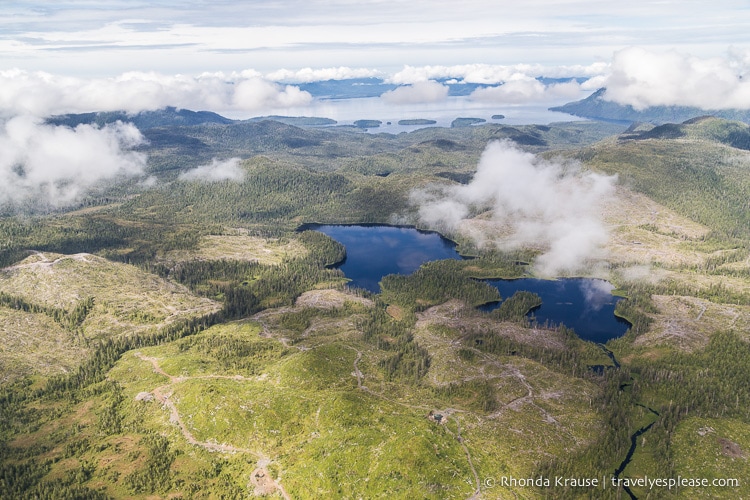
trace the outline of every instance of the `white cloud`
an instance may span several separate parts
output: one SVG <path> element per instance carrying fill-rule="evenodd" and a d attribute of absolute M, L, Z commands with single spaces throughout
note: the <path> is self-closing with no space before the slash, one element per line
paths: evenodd
<path fill-rule="evenodd" d="M 434 79 L 455 79 L 470 83 L 493 85 L 524 77 L 534 78 L 539 77 L 561 78 L 580 77 L 594 77 L 608 73 L 609 63 L 598 62 L 587 66 L 580 65 L 564 66 L 546 66 L 537 64 L 494 65 L 488 64 L 473 64 L 446 66 L 404 66 L 402 70 L 397 72 L 387 79 L 390 83 L 401 84 L 407 84 Z"/>
<path fill-rule="evenodd" d="M 579 287 L 584 297 L 585 305 L 585 309 L 592 311 L 599 311 L 602 307 L 611 303 L 612 299 L 612 294 L 611 294 L 615 287 L 607 281 L 603 280 L 587 280 L 579 282 Z"/>
<path fill-rule="evenodd" d="M 179 180 L 192 181 L 217 182 L 227 180 L 238 182 L 244 180 L 245 174 L 244 170 L 240 167 L 241 158 L 232 158 L 227 160 L 221 161 L 214 158 L 210 164 L 200 166 L 183 173 L 179 175 Z"/>
<path fill-rule="evenodd" d="M 259 78 L 249 78 L 234 83 L 235 87 L 230 108 L 245 111 L 255 111 L 264 109 L 285 108 L 309 104 L 312 100 L 312 96 L 308 92 L 302 91 L 297 87 L 290 85 L 282 87 Z"/>
<path fill-rule="evenodd" d="M 322 68 L 314 69 L 309 67 L 296 70 L 282 69 L 274 71 L 265 75 L 268 80 L 279 82 L 304 83 L 332 80 L 340 80 L 360 78 L 380 77 L 383 76 L 383 72 L 378 70 L 363 68 L 351 68 L 342 66 L 340 67 Z"/>
<path fill-rule="evenodd" d="M 750 108 L 750 81 L 742 77 L 750 65 L 750 52 L 733 49 L 728 57 L 701 58 L 675 51 L 658 52 L 641 48 L 633 47 L 616 52 L 612 60 L 611 74 L 606 80 L 606 99 L 622 104 L 629 104 L 640 110 L 650 106 L 667 105 L 693 106 L 705 109 Z"/>
<path fill-rule="evenodd" d="M 38 203 L 42 205 L 63 206 L 76 202 L 86 190 L 98 186 L 101 182 L 121 176 L 136 176 L 142 174 L 146 163 L 146 155 L 128 150 L 141 143 L 143 139 L 139 131 L 131 124 L 118 123 L 99 128 L 88 125 L 80 125 L 74 129 L 45 125 L 28 116 L 19 116 L 5 121 L 0 132 L 0 204 Z"/>
<path fill-rule="evenodd" d="M 449 87 L 433 81 L 425 81 L 423 82 L 417 82 L 411 85 L 398 87 L 390 91 L 384 93 L 380 96 L 384 101 L 390 104 L 430 103 L 443 101 L 448 97 Z"/>
<path fill-rule="evenodd" d="M 308 104 L 313 99 L 310 94 L 290 85 L 282 86 L 262 78 L 258 73 L 251 70 L 226 75 L 222 73 L 205 73 L 198 76 L 166 75 L 150 72 L 130 72 L 111 78 L 82 79 L 14 69 L 0 72 L 0 112 L 8 116 L 19 114 L 30 114 L 41 116 L 73 112 L 109 111 L 120 110 L 134 112 L 171 106 L 193 109 L 207 109 L 215 111 L 264 111 Z"/>
<path fill-rule="evenodd" d="M 460 231 L 467 225 L 462 222 L 477 214 L 487 212 L 497 227 L 509 228 L 510 235 L 492 241 L 500 248 L 541 247 L 542 253 L 533 264 L 538 274 L 549 276 L 576 272 L 602 256 L 603 246 L 608 241 L 608 231 L 601 218 L 600 206 L 614 188 L 614 178 L 580 170 L 578 165 L 548 162 L 520 150 L 510 141 L 490 143 L 483 153 L 473 180 L 467 185 L 431 188 L 412 192 L 412 202 L 417 206 L 420 220 L 432 228 L 450 231 Z M 480 234 L 475 238 L 479 244 L 485 244 L 490 234 Z M 469 231 L 468 236 L 476 237 Z"/>
<path fill-rule="evenodd" d="M 499 86 L 476 89 L 470 96 L 471 100 L 496 103 L 511 103 L 515 104 L 544 101 L 563 98 L 574 99 L 580 97 L 581 86 L 575 81 L 546 85 L 531 77 L 517 75 L 507 82 Z"/>

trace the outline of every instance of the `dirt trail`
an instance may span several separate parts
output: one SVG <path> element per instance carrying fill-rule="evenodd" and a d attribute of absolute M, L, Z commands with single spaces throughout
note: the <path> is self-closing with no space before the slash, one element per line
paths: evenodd
<path fill-rule="evenodd" d="M 362 358 L 362 352 L 350 346 L 346 346 L 355 351 L 357 355 L 353 363 L 353 373 L 357 379 L 358 389 L 362 390 L 374 396 L 392 403 L 412 409 L 423 410 L 431 409 L 429 407 L 414 405 L 394 400 L 374 391 L 363 385 L 364 375 L 359 368 L 358 364 Z M 453 419 L 456 423 L 457 427 L 457 433 L 455 434 L 446 426 L 443 427 L 453 438 L 457 440 L 466 454 L 468 463 L 474 477 L 476 489 L 470 498 L 473 499 L 478 498 L 481 493 L 481 486 L 480 481 L 472 460 L 471 454 L 464 442 L 461 432 L 461 427 L 458 418 L 454 416 Z M 454 415 L 462 410 L 448 409 L 439 413 L 446 415 Z"/>
<path fill-rule="evenodd" d="M 474 477 L 476 488 L 470 499 L 474 499 L 479 498 L 481 491 L 481 485 L 480 480 L 473 463 L 469 449 L 464 443 L 464 439 L 461 435 L 461 427 L 459 419 L 454 417 L 453 419 L 456 423 L 457 427 L 457 431 L 455 434 L 446 426 L 444 427 L 447 432 L 458 441 L 465 453 L 471 470 Z"/>
<path fill-rule="evenodd" d="M 505 369 L 511 371 L 512 375 L 520 381 L 525 387 L 527 394 L 516 398 L 505 404 L 500 408 L 486 417 L 489 419 L 496 419 L 502 416 L 509 409 L 517 411 L 524 404 L 528 404 L 540 412 L 546 422 L 557 426 L 577 443 L 579 443 L 579 439 L 571 433 L 569 429 L 564 428 L 557 419 L 556 419 L 546 410 L 537 404 L 535 400 L 539 398 L 542 399 L 555 395 L 556 393 L 535 394 L 533 387 L 528 382 L 524 376 L 517 367 L 510 365 L 503 365 Z M 493 360 L 483 353 L 489 363 L 497 363 L 497 361 Z"/>
<path fill-rule="evenodd" d="M 68 255 L 63 255 L 51 261 L 43 252 L 36 251 L 28 257 L 33 256 L 42 259 L 26 263 L 9 266 L 3 269 L 6 271 L 10 271 L 29 268 L 50 268 L 62 261 L 68 259 L 86 262 L 90 261 L 89 257 L 93 257 L 91 254 L 83 253 Z"/>
<path fill-rule="evenodd" d="M 359 369 L 358 364 L 362 357 L 362 353 L 353 347 L 349 346 L 343 346 L 355 351 L 357 354 L 353 364 L 353 375 L 355 375 L 357 379 L 358 388 L 363 391 L 367 392 L 369 394 L 379 398 L 404 407 L 420 410 L 425 410 L 429 411 L 433 408 L 421 405 L 414 405 L 395 400 L 388 397 L 383 394 L 374 391 L 363 385 L 364 375 Z"/>
<path fill-rule="evenodd" d="M 360 351 L 357 351 L 357 356 L 354 362 L 354 373 L 357 379 L 358 388 L 361 389 L 363 388 L 362 381 L 364 377 L 361 371 L 359 370 L 358 365 L 359 361 L 361 360 L 362 354 Z"/>
<path fill-rule="evenodd" d="M 696 319 L 696 321 L 699 321 L 701 319 L 707 308 L 707 304 L 703 303 L 705 304 L 702 304 L 702 308 Z"/>
<path fill-rule="evenodd" d="M 261 325 L 263 332 L 259 336 L 266 338 L 272 338 L 277 340 L 286 348 L 296 348 L 300 350 L 305 350 L 305 346 L 292 346 L 287 338 L 274 336 L 271 332 L 265 318 L 273 314 L 279 314 L 289 312 L 295 309 L 294 307 L 288 306 L 261 312 L 254 315 L 251 319 Z"/>
<path fill-rule="evenodd" d="M 173 384 L 193 379 L 227 379 L 239 381 L 248 380 L 255 380 L 238 375 L 232 376 L 211 375 L 199 376 L 174 376 L 165 372 L 160 366 L 157 358 L 144 356 L 139 352 L 135 352 L 136 357 L 151 364 L 155 372 L 169 379 L 169 383 L 155 388 L 151 392 L 159 403 L 170 410 L 170 422 L 177 425 L 186 441 L 192 445 L 201 447 L 211 452 L 236 453 L 245 453 L 255 456 L 258 460 L 260 466 L 251 474 L 252 478 L 263 478 L 263 486 L 268 493 L 278 490 L 286 500 L 292 499 L 277 480 L 273 480 L 265 466 L 271 461 L 264 454 L 245 448 L 199 440 L 194 436 L 180 416 L 177 407 L 171 399 L 173 393 L 170 389 Z"/>

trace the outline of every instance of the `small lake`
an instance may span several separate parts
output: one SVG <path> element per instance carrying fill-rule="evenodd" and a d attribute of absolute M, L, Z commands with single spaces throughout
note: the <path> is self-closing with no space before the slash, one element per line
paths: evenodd
<path fill-rule="evenodd" d="M 614 315 L 615 304 L 622 298 L 611 295 L 614 286 L 605 280 L 582 278 L 569 278 L 554 280 L 525 278 L 509 280 L 485 280 L 498 289 L 503 300 L 522 290 L 535 293 L 541 297 L 542 305 L 532 311 L 529 316 L 534 318 L 538 324 L 563 325 L 573 329 L 583 339 L 604 344 L 610 339 L 622 336 L 630 326 L 627 321 Z M 494 303 L 479 307 L 486 312 L 499 307 L 500 303 Z"/>
<path fill-rule="evenodd" d="M 379 281 L 388 274 L 410 274 L 428 261 L 447 259 L 462 259 L 456 250 L 456 244 L 435 232 L 424 231 L 413 228 L 384 225 L 328 225 L 306 224 L 300 228 L 322 232 L 345 246 L 346 250 L 346 259 L 338 266 L 351 281 L 350 286 L 366 289 L 374 293 L 380 293 Z"/>
<path fill-rule="evenodd" d="M 410 274 L 427 262 L 434 260 L 462 258 L 456 250 L 456 244 L 436 232 L 424 231 L 413 228 L 374 224 L 352 225 L 336 225 L 304 224 L 299 230 L 317 230 L 346 246 L 346 259 L 337 265 L 351 281 L 349 285 L 380 293 L 379 281 L 388 274 Z M 605 344 L 609 339 L 622 336 L 630 326 L 628 322 L 614 315 L 614 309 L 619 297 L 612 296 L 613 285 L 603 280 L 582 278 L 551 280 L 525 278 L 509 280 L 484 280 L 497 289 L 504 300 L 518 291 L 524 290 L 538 294 L 544 303 L 530 313 L 539 324 L 564 325 L 575 330 L 580 338 Z M 486 311 L 496 308 L 501 303 L 492 303 L 479 308 Z"/>

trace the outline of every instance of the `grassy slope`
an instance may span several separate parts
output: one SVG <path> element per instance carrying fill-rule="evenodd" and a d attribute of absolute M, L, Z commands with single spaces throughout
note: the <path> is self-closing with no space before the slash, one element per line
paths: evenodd
<path fill-rule="evenodd" d="M 145 437 L 155 433 L 167 436 L 176 458 L 172 466 L 171 486 L 162 492 L 216 491 L 221 488 L 211 470 L 215 463 L 222 463 L 220 476 L 244 489 L 250 472 L 262 462 L 293 498 L 347 497 L 430 498 L 465 498 L 471 494 L 475 481 L 467 457 L 468 450 L 479 478 L 530 474 L 536 460 L 548 453 L 560 453 L 585 444 L 592 427 L 598 425 L 595 413 L 587 408 L 588 398 L 597 390 L 591 385 L 572 387 L 571 381 L 531 361 L 487 357 L 469 362 L 452 362 L 449 374 L 437 367 L 442 383 L 458 382 L 478 371 L 489 373 L 492 390 L 500 404 L 491 414 L 473 409 L 470 396 L 448 397 L 434 390 L 432 383 L 414 386 L 384 379 L 376 364 L 389 354 L 361 341 L 353 328 L 344 329 L 338 318 L 321 318 L 288 349 L 278 339 L 261 337 L 264 327 L 251 321 L 216 326 L 200 334 L 157 347 L 128 352 L 107 376 L 122 389 L 117 411 L 121 417 L 120 432 L 109 434 L 102 427 L 102 416 L 112 396 L 93 396 L 85 402 L 68 406 L 58 433 L 49 432 L 49 426 L 10 442 L 11 447 L 47 444 L 46 458 L 58 458 L 47 477 L 64 477 L 86 464 L 94 464 L 86 485 L 103 488 L 109 495 L 122 496 L 135 491 L 125 479 L 147 466 L 148 448 Z M 194 446 L 157 401 L 136 401 L 141 392 L 168 394 L 189 434 L 199 443 Z M 448 354 L 444 349 L 457 334 L 449 330 L 441 342 L 430 347 L 437 362 Z M 261 319 L 272 337 L 286 332 L 275 325 L 283 311 Z M 427 419 L 430 409 L 451 415 L 444 427 Z M 211 442 L 236 448 L 234 453 L 212 454 L 205 449 Z M 82 442 L 83 451 L 65 459 L 67 451 Z M 355 369 L 361 370 L 365 389 L 359 389 Z M 76 434 L 65 430 L 78 425 Z M 455 436 L 462 436 L 466 451 Z M 490 497 L 504 490 L 487 491 Z M 155 372 L 156 367 L 173 378 Z"/>
<path fill-rule="evenodd" d="M 0 380 L 3 384 L 26 376 L 37 375 L 47 376 L 66 372 L 76 366 L 79 360 L 87 351 L 87 347 L 75 333 L 68 331 L 45 314 L 33 313 L 0 307 Z"/>
<path fill-rule="evenodd" d="M 361 339 L 356 320 L 372 305 L 357 306 L 338 312 L 321 312 L 314 300 L 305 307 L 270 310 L 258 317 L 270 339 L 253 321 L 216 326 L 196 336 L 126 353 L 104 381 L 90 387 L 71 400 L 43 400 L 25 406 L 13 417 L 6 463 L 53 459 L 45 479 L 84 484 L 116 496 L 175 493 L 199 498 L 215 491 L 238 495 L 251 490 L 250 473 L 261 465 L 295 497 L 333 495 L 468 497 L 475 483 L 467 452 L 479 478 L 530 474 L 544 457 L 574 455 L 598 437 L 604 426 L 598 409 L 590 406 L 599 391 L 594 384 L 563 375 L 530 359 L 456 350 L 455 343 L 466 333 L 458 323 L 474 324 L 477 320 L 434 307 L 420 314 L 413 334 L 433 360 L 419 385 L 386 376 L 381 364 L 393 354 Z M 268 155 L 245 163 L 250 180 L 246 185 L 173 183 L 168 191 L 157 188 L 113 208 L 58 218 L 55 223 L 63 232 L 8 226 L 23 241 L 52 241 L 75 247 L 91 225 L 123 227 L 121 240 L 90 244 L 112 257 L 144 243 L 142 254 L 172 260 L 229 257 L 252 260 L 259 252 L 243 252 L 240 241 L 217 235 L 226 232 L 217 223 L 266 231 L 306 220 L 385 220 L 409 189 L 445 171 L 471 173 L 483 144 L 491 138 L 514 137 L 536 151 L 591 142 L 599 132 L 585 125 L 549 128 L 519 127 L 514 130 L 492 126 L 454 130 L 427 130 L 397 138 L 315 130 L 318 143 L 309 142 L 312 133 L 271 128 L 261 144 L 242 144 L 240 131 L 218 128 L 199 132 L 210 147 L 206 159 L 218 151 Z M 641 218 L 645 202 L 660 216 L 618 228 L 622 258 L 615 261 L 615 280 L 624 285 L 666 275 L 669 283 L 724 283 L 739 294 L 747 284 L 746 277 L 726 274 L 743 261 L 741 255 L 709 267 L 723 253 L 736 252 L 744 218 L 732 202 L 745 193 L 745 153 L 718 143 L 715 123 L 710 136 L 694 127 L 682 138 L 604 142 L 575 154 L 596 168 L 619 173 L 626 184 L 660 201 L 662 205 L 628 192 L 622 205 Z M 160 293 L 173 298 L 172 286 L 131 267 L 93 259 L 94 267 L 79 269 L 80 261 L 65 258 L 57 273 L 68 278 L 45 291 L 45 303 L 69 307 L 85 296 L 95 296 L 95 306 L 82 326 L 95 332 L 129 320 L 128 329 L 164 320 L 169 314 L 160 305 Z M 719 301 L 682 329 L 700 332 L 702 340 L 685 344 L 674 335 L 675 320 L 685 312 L 670 301 L 688 304 L 695 313 L 709 297 L 664 297 L 653 329 L 634 344 L 627 338 L 612 347 L 625 364 L 637 364 L 687 348 L 699 349 L 718 327 L 745 325 L 748 308 Z M 673 445 L 677 456 L 704 456 L 711 448 L 692 439 L 689 419 L 680 424 Z M 170 420 L 169 406 L 134 400 L 137 394 L 162 388 L 198 445 L 191 445 L 179 426 Z M 168 441 L 167 481 L 160 485 L 144 483 L 145 471 L 160 470 L 152 455 L 163 434 Z M 107 296 L 122 283 L 145 290 L 153 317 L 133 318 L 135 295 Z M 649 473 L 656 451 L 648 437 L 626 474 Z M 716 419 L 712 425 L 746 450 L 745 428 L 729 419 Z M 541 333 L 503 324 L 483 327 L 520 341 L 537 342 Z M 167 242 L 153 251 L 140 231 L 169 228 Z M 262 249 L 273 249 L 270 264 L 282 254 L 293 255 L 300 249 L 264 239 Z M 15 283 L 43 285 L 38 274 L 30 273 L 6 285 L 15 293 L 25 293 Z M 58 337 L 68 335 L 38 313 L 27 321 L 48 326 Z M 451 414 L 443 427 L 425 418 L 431 409 Z M 210 453 L 206 448 L 219 443 L 239 449 L 233 453 Z M 644 402 L 658 407 L 664 394 L 644 392 Z M 701 464 L 676 461 L 675 470 L 693 472 Z M 510 492 L 495 488 L 483 492 L 489 498 L 501 498 Z M 187 251 L 169 241 L 184 241 L 180 230 L 191 237 Z M 708 231 L 722 233 L 726 239 L 703 241 Z M 535 497 L 539 491 L 519 488 L 514 494 Z M 294 131 L 294 147 L 278 147 Z M 301 192 L 313 193 L 308 204 L 299 203 Z M 635 238 L 641 242 L 635 253 L 627 251 Z M 365 390 L 358 387 L 357 368 L 362 373 Z M 152 359 L 172 378 L 156 372 Z M 495 400 L 490 412 L 479 402 Z M 65 360 L 78 353 L 74 343 Z M 674 186 L 663 180 L 676 174 Z M 549 337 L 550 347 L 563 344 Z M 452 382 L 458 390 L 445 391 Z"/>
<path fill-rule="evenodd" d="M 630 189 L 620 191 L 618 208 L 608 213 L 608 219 L 617 226 L 611 246 L 616 266 L 612 277 L 621 285 L 645 284 L 653 290 L 656 312 L 649 314 L 655 320 L 648 331 L 631 343 L 624 339 L 613 344 L 612 348 L 626 366 L 639 367 L 653 365 L 655 360 L 667 360 L 674 356 L 686 356 L 685 366 L 692 366 L 703 351 L 717 332 L 731 331 L 746 338 L 750 308 L 746 305 L 750 284 L 743 270 L 747 267 L 749 229 L 746 206 L 750 193 L 750 158 L 746 150 L 735 148 L 747 134 L 747 126 L 715 119 L 703 119 L 681 125 L 653 129 L 641 138 L 611 139 L 577 153 L 578 157 L 594 168 L 619 175 L 620 183 Z M 640 438 L 633 460 L 625 471 L 625 477 L 653 476 L 667 455 L 673 464 L 671 475 L 698 478 L 744 478 L 747 474 L 748 433 L 744 423 L 730 416 L 714 418 L 695 416 L 678 422 L 669 446 L 653 429 Z M 741 480 L 739 488 L 682 488 L 670 493 L 682 498 L 710 497 L 735 498 L 748 494 L 748 484 Z M 659 389 L 658 383 L 642 394 L 642 403 L 662 410 L 671 406 L 673 394 Z M 724 438 L 736 444 L 735 454 L 721 451 Z M 703 437 L 697 431 L 705 426 L 715 430 Z M 633 488 L 639 498 L 647 496 L 649 490 Z M 653 416 L 642 410 L 644 422 L 654 420 Z M 668 491 L 654 490 L 666 496 Z M 706 410 L 692 410 L 700 414 Z"/>
<path fill-rule="evenodd" d="M 734 125 L 730 122 L 712 119 L 682 126 L 684 136 L 674 139 L 613 139 L 583 150 L 576 155 L 594 167 L 608 173 L 617 173 L 622 183 L 658 202 L 697 222 L 730 235 L 746 238 L 750 232 L 750 221 L 747 210 L 747 200 L 750 195 L 750 177 L 747 172 L 750 161 L 750 152 L 735 148 L 721 140 L 721 126 L 731 129 Z"/>
<path fill-rule="evenodd" d="M 65 255 L 48 253 L 36 253 L 13 266 L 0 271 L 0 292 L 22 299 L 31 305 L 70 312 L 79 304 L 88 299 L 94 301 L 78 326 L 64 325 L 54 320 L 50 313 L 29 311 L 25 312 L 7 307 L 0 307 L 0 313 L 4 319 L 0 335 L 3 346 L 0 354 L 1 372 L 6 380 L 16 379 L 23 375 L 38 374 L 47 375 L 65 373 L 77 366 L 100 340 L 120 336 L 153 331 L 178 319 L 200 316 L 218 310 L 218 304 L 208 299 L 197 297 L 185 288 L 129 265 L 111 262 L 90 254 Z"/>

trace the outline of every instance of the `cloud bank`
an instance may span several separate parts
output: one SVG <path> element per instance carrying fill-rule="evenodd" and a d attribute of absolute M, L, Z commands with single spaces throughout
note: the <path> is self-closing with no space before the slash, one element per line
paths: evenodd
<path fill-rule="evenodd" d="M 363 78 L 380 77 L 384 75 L 381 71 L 365 68 L 354 68 L 339 66 L 341 67 L 321 68 L 315 69 L 308 67 L 297 70 L 281 69 L 266 74 L 265 77 L 271 81 L 282 82 L 307 83 L 331 80 L 339 80 Z"/>
<path fill-rule="evenodd" d="M 411 192 L 411 202 L 417 206 L 420 221 L 434 229 L 452 232 L 467 228 L 465 221 L 481 213 L 488 214 L 495 226 L 504 228 L 509 235 L 486 242 L 487 234 L 472 234 L 480 245 L 493 244 L 502 249 L 526 247 L 539 248 L 542 252 L 533 264 L 539 275 L 552 276 L 579 271 L 602 257 L 602 248 L 608 239 L 608 231 L 601 217 L 600 206 L 613 191 L 615 178 L 589 172 L 582 172 L 579 166 L 545 161 L 519 149 L 511 141 L 491 142 L 482 154 L 473 180 L 468 185 L 435 187 Z"/>
<path fill-rule="evenodd" d="M 469 95 L 471 100 L 482 102 L 516 104 L 535 102 L 542 102 L 550 100 L 558 100 L 562 98 L 573 100 L 579 98 L 582 87 L 575 81 L 546 85 L 534 78 L 523 76 L 518 76 L 501 85 L 477 89 Z"/>
<path fill-rule="evenodd" d="M 131 124 L 118 123 L 99 128 L 88 125 L 81 125 L 75 128 L 49 126 L 27 116 L 11 118 L 0 126 L 0 204 L 23 204 L 32 200 L 40 205 L 59 207 L 73 204 L 89 189 L 97 187 L 102 182 L 123 176 L 137 176 L 143 173 L 146 161 L 144 154 L 128 150 L 143 142 L 142 134 Z"/>
<path fill-rule="evenodd" d="M 475 64 L 444 66 L 440 65 L 414 66 L 407 65 L 387 79 L 388 83 L 401 84 L 409 84 L 423 81 L 439 79 L 455 79 L 470 83 L 494 85 L 524 77 L 534 78 L 543 76 L 552 78 L 593 77 L 608 74 L 609 64 L 604 62 L 598 62 L 587 66 L 581 65 L 546 66 L 538 64 L 497 65 L 487 64 Z"/>
<path fill-rule="evenodd" d="M 236 182 L 241 182 L 245 176 L 245 172 L 240 166 L 241 158 L 232 158 L 227 160 L 221 161 L 214 158 L 210 164 L 200 166 L 185 172 L 179 175 L 178 179 L 188 181 L 216 182 L 228 180 Z"/>
<path fill-rule="evenodd" d="M 402 104 L 431 103 L 444 101 L 448 97 L 449 87 L 433 81 L 424 81 L 405 86 L 402 86 L 382 94 L 380 98 L 387 103 L 392 104 Z"/>
<path fill-rule="evenodd" d="M 652 106 L 665 105 L 693 106 L 704 109 L 750 109 L 750 81 L 746 78 L 750 64 L 750 52 L 732 48 L 727 57 L 701 58 L 675 51 L 658 52 L 636 47 L 632 47 L 615 52 L 611 66 L 611 72 L 604 84 L 607 89 L 605 99 L 625 105 L 630 105 L 639 110 Z"/>
<path fill-rule="evenodd" d="M 448 97 L 448 86 L 441 82 L 479 84 L 487 87 L 476 89 L 469 97 L 471 101 L 504 104 L 544 103 L 577 100 L 582 92 L 607 87 L 605 99 L 639 108 L 658 105 L 676 105 L 693 106 L 705 109 L 750 108 L 750 50 L 731 48 L 724 57 L 703 58 L 675 51 L 655 51 L 637 47 L 616 51 L 610 62 L 597 62 L 587 65 L 558 65 L 524 64 L 502 65 L 485 64 L 406 66 L 390 75 L 381 70 L 343 66 L 322 68 L 282 69 L 263 74 L 255 70 L 170 75 L 154 72 L 133 71 L 110 77 L 82 78 L 16 69 L 0 70 L 0 118 L 26 114 L 44 116 L 55 114 L 121 110 L 133 112 L 171 107 L 256 115 L 289 109 L 300 109 L 314 102 L 311 94 L 288 82 L 303 83 L 318 81 L 373 77 L 383 78 L 385 82 L 401 86 L 382 95 L 383 102 L 395 105 L 441 102 Z M 588 78 L 583 83 L 573 80 L 567 82 L 541 81 L 541 77 L 550 78 Z"/>
<path fill-rule="evenodd" d="M 86 79 L 53 75 L 45 72 L 31 72 L 14 69 L 0 72 L 0 113 L 10 116 L 25 114 L 40 116 L 69 113 L 122 110 L 133 113 L 145 110 L 161 109 L 167 106 L 192 109 L 207 109 L 215 111 L 259 111 L 305 105 L 311 102 L 313 96 L 292 85 L 282 85 L 269 81 L 253 70 L 229 74 L 219 73 L 202 74 L 198 76 L 164 75 L 156 73 L 130 72 L 115 77 Z"/>

